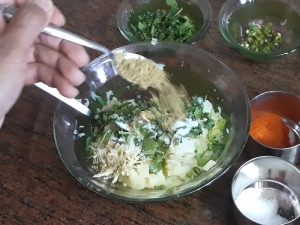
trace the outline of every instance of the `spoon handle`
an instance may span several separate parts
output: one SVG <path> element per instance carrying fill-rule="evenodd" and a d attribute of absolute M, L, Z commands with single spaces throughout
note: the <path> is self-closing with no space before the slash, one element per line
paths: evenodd
<path fill-rule="evenodd" d="M 110 50 L 102 45 L 95 42 L 89 40 L 78 35 L 61 28 L 57 27 L 53 25 L 49 25 L 41 32 L 64 40 L 65 40 L 81 45 L 106 54 L 110 54 Z M 12 19 L 12 17 L 16 14 L 17 10 L 15 8 L 1 5 L 1 9 L 3 17 L 8 21 Z"/>
<path fill-rule="evenodd" d="M 89 40 L 73 33 L 61 28 L 56 27 L 52 25 L 47 25 L 42 32 L 52 36 L 60 38 L 86 47 L 106 54 L 110 54 L 110 50 L 103 46 L 95 42 Z"/>
<path fill-rule="evenodd" d="M 68 98 L 65 97 L 60 94 L 56 88 L 54 88 L 50 87 L 43 83 L 39 82 L 37 83 L 34 84 L 34 85 L 39 88 L 51 95 L 68 105 L 76 110 L 81 113 L 87 116 L 90 116 L 90 109 L 86 106 L 77 100 L 73 98 L 72 99 Z"/>

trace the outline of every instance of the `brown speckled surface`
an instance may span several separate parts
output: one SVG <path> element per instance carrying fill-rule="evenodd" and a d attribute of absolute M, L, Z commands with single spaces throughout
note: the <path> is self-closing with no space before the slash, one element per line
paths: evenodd
<path fill-rule="evenodd" d="M 178 200 L 162 203 L 135 204 L 115 201 L 98 195 L 85 188 L 70 175 L 58 157 L 53 139 L 52 122 L 57 101 L 43 92 L 29 86 L 24 91 L 22 96 L 8 116 L 0 133 L 0 225 L 14 225 L 53 224 L 57 225 L 68 224 L 89 224 L 93 225 L 100 224 L 173 225 L 234 225 L 230 188 L 232 176 L 238 166 L 236 165 L 224 176 L 212 185 L 196 193 Z M 250 98 L 261 92 L 272 90 L 283 90 L 300 95 L 300 74 L 299 51 L 273 63 L 256 63 L 245 58 L 235 51 L 227 47 L 220 36 L 217 23 L 217 17 L 223 0 L 211 0 L 214 12 L 212 25 L 206 37 L 196 45 L 213 53 L 236 72 L 247 89 Z M 102 43 L 110 48 L 114 48 L 126 44 L 126 40 L 120 35 L 116 25 L 115 14 L 120 1 L 114 0 L 55 0 L 56 4 L 61 8 L 67 18 L 67 28 L 88 38 Z M 243 163 L 242 158 L 237 164 Z"/>

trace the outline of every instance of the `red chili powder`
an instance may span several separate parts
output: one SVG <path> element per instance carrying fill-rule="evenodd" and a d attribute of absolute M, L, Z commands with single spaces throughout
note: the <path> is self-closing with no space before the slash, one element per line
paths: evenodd
<path fill-rule="evenodd" d="M 284 148 L 291 147 L 289 136 L 290 129 L 289 131 L 289 129 L 285 124 L 280 116 L 274 113 L 268 112 L 261 112 L 257 113 L 253 113 L 253 118 L 250 131 L 250 135 L 257 141 L 269 147 L 278 148 Z"/>

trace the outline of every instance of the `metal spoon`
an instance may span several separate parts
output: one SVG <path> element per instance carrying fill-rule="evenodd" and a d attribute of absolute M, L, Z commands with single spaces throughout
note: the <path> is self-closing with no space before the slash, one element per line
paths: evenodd
<path fill-rule="evenodd" d="M 57 27 L 53 25 L 49 25 L 41 32 L 61 39 L 62 39 L 81 45 L 106 54 L 111 54 L 111 51 L 107 48 L 102 45 L 95 42 L 89 40 L 78 35 L 61 28 Z M 0 11 L 6 21 L 10 21 L 16 13 L 18 9 L 4 5 L 0 5 Z"/>
<path fill-rule="evenodd" d="M 290 130 L 289 135 L 290 139 L 290 143 L 293 147 L 294 146 L 300 143 L 300 124 L 298 124 L 295 122 L 287 118 L 283 118 L 283 121 L 285 124 Z"/>
<path fill-rule="evenodd" d="M 42 32 L 43 33 L 69 41 L 92 49 L 100 52 L 104 54 L 112 55 L 111 51 L 107 48 L 97 43 L 84 38 L 80 36 L 58 27 L 51 25 L 47 25 Z M 33 84 L 36 86 L 45 91 L 51 95 L 62 101 L 76 110 L 80 112 L 85 115 L 90 116 L 90 109 L 75 99 L 70 99 L 65 97 L 60 94 L 56 88 L 52 88 L 40 82 Z M 0 5 L 0 11 L 5 20 L 10 21 L 16 13 L 18 9 L 4 5 Z"/>

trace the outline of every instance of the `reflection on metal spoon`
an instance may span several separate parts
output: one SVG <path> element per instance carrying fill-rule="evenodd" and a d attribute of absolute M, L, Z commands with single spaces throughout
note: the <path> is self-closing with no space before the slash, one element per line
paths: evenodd
<path fill-rule="evenodd" d="M 299 124 L 298 124 L 295 122 L 287 118 L 283 118 L 283 121 L 285 124 L 290 130 L 289 136 L 291 145 L 293 146 L 299 144 L 300 142 L 300 128 Z"/>
<path fill-rule="evenodd" d="M 39 83 L 35 83 L 35 87 L 36 86 L 53 96 L 70 106 L 81 113 L 87 116 L 91 115 L 90 114 L 90 112 L 89 108 L 84 105 L 75 99 L 73 99 L 67 98 L 61 95 L 56 88 L 52 88 L 40 82 Z"/>

